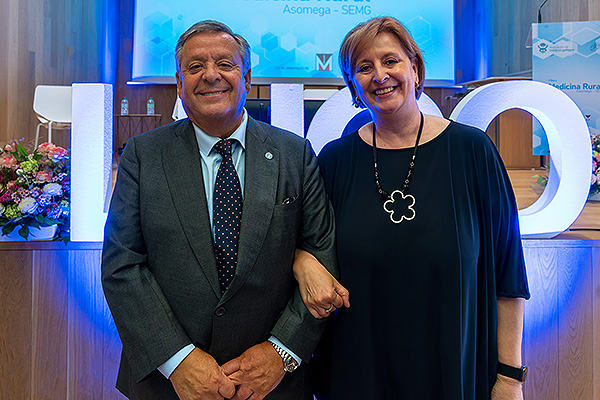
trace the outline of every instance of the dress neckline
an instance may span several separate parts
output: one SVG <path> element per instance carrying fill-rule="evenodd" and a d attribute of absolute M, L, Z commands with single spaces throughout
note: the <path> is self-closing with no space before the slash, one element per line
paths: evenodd
<path fill-rule="evenodd" d="M 437 136 L 426 142 L 420 143 L 417 148 L 421 149 L 435 143 L 436 142 L 446 135 L 449 130 L 455 123 L 454 121 L 450 120 L 450 122 Z M 389 152 L 413 152 L 414 146 L 410 147 L 397 149 L 383 148 L 378 147 L 376 151 Z M 353 133 L 361 146 L 363 146 L 371 151 L 373 147 L 362 139 L 357 130 Z"/>

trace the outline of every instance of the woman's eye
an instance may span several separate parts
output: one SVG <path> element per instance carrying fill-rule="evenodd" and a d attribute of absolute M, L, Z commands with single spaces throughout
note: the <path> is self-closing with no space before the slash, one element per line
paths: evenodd
<path fill-rule="evenodd" d="M 366 66 L 362 66 L 358 67 L 357 72 L 358 73 L 365 73 L 370 71 L 370 66 L 364 65 Z"/>
<path fill-rule="evenodd" d="M 394 64 L 398 63 L 398 60 L 394 59 L 389 59 L 385 61 L 385 64 L 389 66 L 396 65 Z"/>

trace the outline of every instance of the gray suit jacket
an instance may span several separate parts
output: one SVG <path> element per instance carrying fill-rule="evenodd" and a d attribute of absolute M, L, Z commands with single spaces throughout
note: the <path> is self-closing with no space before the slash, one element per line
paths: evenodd
<path fill-rule="evenodd" d="M 302 248 L 312 253 L 336 275 L 333 213 L 323 185 L 314 154 L 308 142 L 293 134 L 249 118 L 246 139 L 245 187 L 236 275 L 222 296 L 219 286 L 198 147 L 191 121 L 184 119 L 132 138 L 128 143 L 122 156 L 105 230 L 102 266 L 103 288 L 123 344 L 123 351 L 117 386 L 129 398 L 160 399 L 177 398 L 171 384 L 155 369 L 189 342 L 210 353 L 220 365 L 238 356 L 251 346 L 264 341 L 272 334 L 304 360 L 299 370 L 287 375 L 268 399 L 309 399 L 307 364 L 322 332 L 323 322 L 313 318 L 301 301 L 292 270 L 295 248 Z M 282 204 L 287 198 L 296 198 L 290 204 Z M 268 151 L 274 156 L 270 160 L 265 155 Z"/>

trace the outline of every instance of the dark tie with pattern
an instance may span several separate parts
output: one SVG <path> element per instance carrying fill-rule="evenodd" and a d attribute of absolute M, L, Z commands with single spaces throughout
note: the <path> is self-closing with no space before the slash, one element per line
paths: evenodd
<path fill-rule="evenodd" d="M 232 160 L 232 140 L 221 140 L 214 145 L 214 149 L 222 155 L 223 159 L 218 171 L 215 183 L 213 202 L 214 245 L 218 271 L 220 285 L 222 292 L 226 290 L 234 275 L 237 261 L 238 246 L 242 205 L 242 198 L 240 182 Z"/>

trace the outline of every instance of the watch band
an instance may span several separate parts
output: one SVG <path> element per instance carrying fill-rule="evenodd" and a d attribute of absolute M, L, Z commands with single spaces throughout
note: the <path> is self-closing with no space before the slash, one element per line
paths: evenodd
<path fill-rule="evenodd" d="M 298 368 L 299 364 L 291 355 L 282 348 L 276 344 L 272 342 L 270 342 L 273 347 L 276 351 L 281 357 L 283 361 L 284 365 L 284 371 L 288 372 L 292 372 L 296 370 Z"/>
<path fill-rule="evenodd" d="M 497 364 L 497 373 L 504 376 L 514 379 L 521 382 L 525 382 L 527 375 L 527 366 L 515 367 L 499 362 Z"/>

